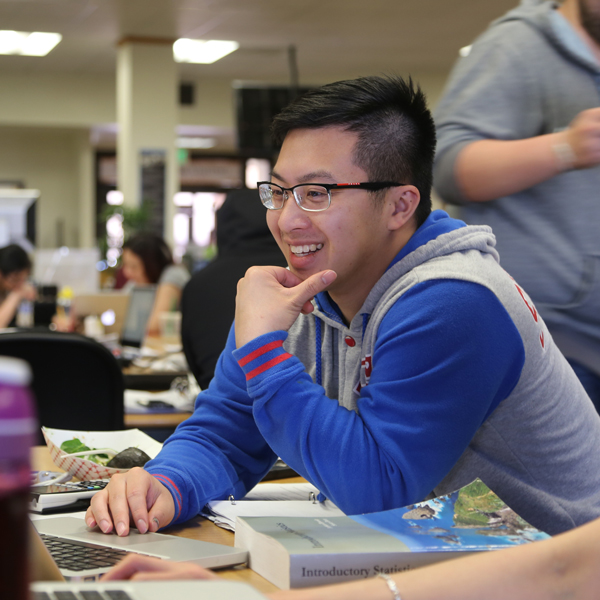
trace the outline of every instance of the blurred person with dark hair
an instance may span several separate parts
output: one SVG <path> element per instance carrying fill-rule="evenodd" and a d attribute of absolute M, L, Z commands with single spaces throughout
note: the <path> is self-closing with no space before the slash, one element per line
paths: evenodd
<path fill-rule="evenodd" d="M 148 335 L 156 336 L 160 334 L 159 314 L 179 309 L 182 291 L 190 276 L 185 267 L 174 264 L 171 251 L 165 241 L 157 234 L 150 232 L 140 232 L 132 235 L 123 245 L 122 264 L 123 272 L 128 281 L 128 285 L 156 285 L 157 289 L 153 309 L 148 321 L 147 330 Z"/>
<path fill-rule="evenodd" d="M 184 289 L 181 302 L 182 322 L 181 333 L 184 352 L 189 366 L 202 390 L 206 389 L 211 380 L 219 357 L 225 346 L 234 317 L 237 283 L 252 265 L 273 265 L 286 266 L 285 258 L 270 232 L 266 220 L 267 209 L 259 202 L 257 190 L 236 190 L 228 193 L 225 202 L 216 213 L 216 230 L 217 256 L 208 265 L 194 273 Z"/>
<path fill-rule="evenodd" d="M 468 223 L 492 226 L 502 264 L 531 297 L 556 341 L 600 413 L 600 164 L 600 0 L 565 0 L 561 3 L 545 0 L 522 0 L 521 5 L 492 23 L 456 64 L 435 114 L 439 140 L 435 168 L 435 187 L 443 200 L 460 206 L 459 216 Z"/>
<path fill-rule="evenodd" d="M 36 289 L 27 281 L 31 274 L 32 264 L 30 258 L 24 249 L 15 243 L 0 249 L 0 329 L 9 326 L 15 317 L 22 300 L 34 301 L 36 296 Z"/>

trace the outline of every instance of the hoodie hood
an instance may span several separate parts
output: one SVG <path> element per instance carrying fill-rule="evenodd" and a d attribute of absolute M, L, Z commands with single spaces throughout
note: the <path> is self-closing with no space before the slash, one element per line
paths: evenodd
<path fill-rule="evenodd" d="M 228 193 L 225 201 L 221 207 L 216 213 L 216 237 L 219 257 L 223 257 L 275 252 L 280 251 L 267 225 L 266 218 L 266 209 L 261 203 L 256 190 L 236 190 Z"/>
<path fill-rule="evenodd" d="M 600 68 L 591 51 L 572 26 L 557 10 L 561 3 L 549 0 L 522 0 L 519 6 L 511 10 L 491 24 L 492 28 L 512 21 L 522 21 L 546 37 L 551 44 L 576 62 L 595 73 L 600 73 Z"/>

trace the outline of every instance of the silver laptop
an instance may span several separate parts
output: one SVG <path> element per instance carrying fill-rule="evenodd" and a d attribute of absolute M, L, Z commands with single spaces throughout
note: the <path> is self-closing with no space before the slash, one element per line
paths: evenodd
<path fill-rule="evenodd" d="M 31 593 L 30 600 L 62 600 L 66 598 L 73 600 L 84 600 L 92 597 L 97 600 L 155 600 L 266 600 L 266 597 L 248 585 L 243 583 L 223 580 L 193 580 L 179 581 L 166 581 L 134 582 L 128 581 L 81 583 L 47 583 L 34 583 L 30 585 Z"/>
<path fill-rule="evenodd" d="M 233 547 L 176 536 L 157 533 L 140 534 L 132 528 L 129 535 L 125 537 L 104 534 L 97 529 L 90 530 L 83 519 L 69 516 L 37 519 L 33 523 L 38 533 L 47 549 L 55 556 L 62 576 L 68 581 L 88 581 L 97 579 L 111 568 L 113 564 L 128 552 L 132 552 L 179 562 L 187 561 L 209 568 L 218 568 L 245 563 L 248 557 L 247 551 Z M 65 541 L 74 543 L 74 548 L 65 552 L 59 547 Z M 84 555 L 83 559 L 72 557 L 75 551 Z"/>

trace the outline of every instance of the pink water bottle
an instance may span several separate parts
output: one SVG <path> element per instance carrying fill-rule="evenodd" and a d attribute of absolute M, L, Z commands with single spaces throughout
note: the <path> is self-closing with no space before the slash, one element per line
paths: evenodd
<path fill-rule="evenodd" d="M 30 450 L 36 438 L 37 425 L 32 395 L 29 388 L 31 373 L 29 365 L 22 360 L 1 356 L 0 361 L 0 586 L 2 598 L 18 600 L 28 600 L 28 568 L 27 561 L 29 489 L 31 480 L 30 457 Z"/>

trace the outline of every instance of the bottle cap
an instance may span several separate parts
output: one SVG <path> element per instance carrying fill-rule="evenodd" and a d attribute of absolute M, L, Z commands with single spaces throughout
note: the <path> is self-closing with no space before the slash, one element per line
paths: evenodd
<path fill-rule="evenodd" d="M 26 361 L 17 358 L 2 356 L 0 356 L 0 383 L 4 383 L 12 385 L 25 386 L 29 385 L 32 378 L 32 374 L 30 366 Z"/>

